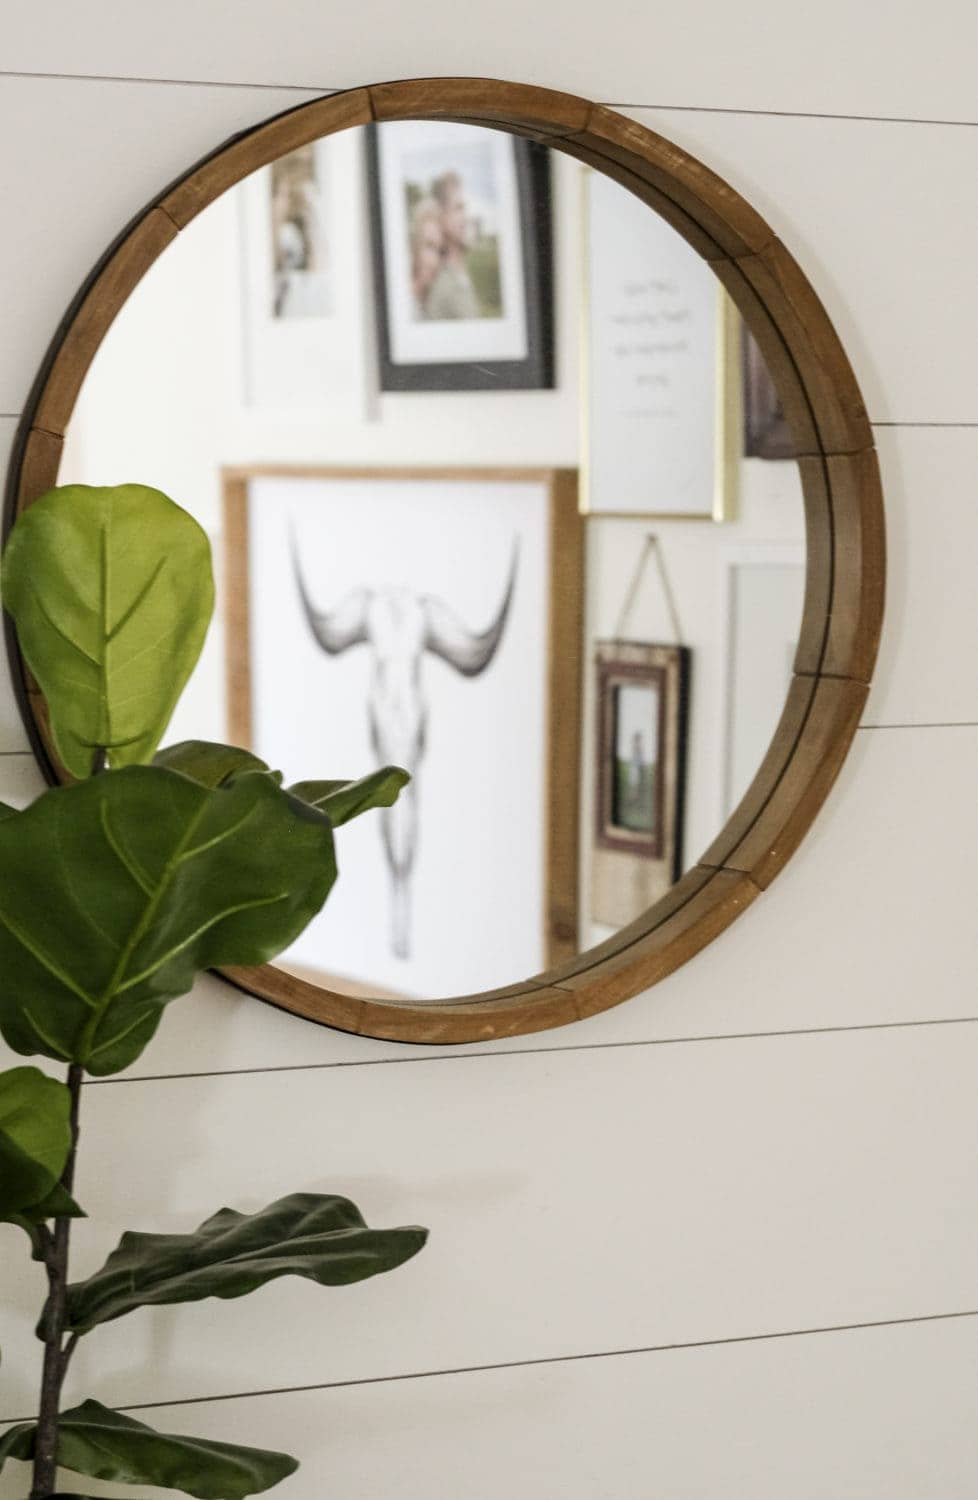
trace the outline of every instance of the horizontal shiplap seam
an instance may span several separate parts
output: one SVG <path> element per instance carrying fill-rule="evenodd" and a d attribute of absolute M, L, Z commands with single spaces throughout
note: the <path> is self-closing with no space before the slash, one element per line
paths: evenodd
<path fill-rule="evenodd" d="M 976 1309 L 764 1333 L 553 1356 L 546 1356 L 476 1365 L 409 1372 L 285 1387 L 138 1403 L 122 1406 L 118 1410 L 130 1412 L 289 1395 L 418 1380 L 458 1377 L 473 1374 L 675 1352 L 828 1335 L 974 1318 L 978 1316 Z M 36 1419 L 32 1416 L 0 1419 L 0 1427 Z"/>
<path fill-rule="evenodd" d="M 448 1062 L 486 1061 L 498 1058 L 642 1048 L 799 1037 L 903 1029 L 977 1024 L 978 1016 L 895 1021 L 782 1030 L 600 1042 L 558 1044 L 549 1046 L 502 1048 L 492 1051 L 441 1053 L 420 1048 L 413 1055 L 364 1059 L 350 1059 L 316 1063 L 286 1064 L 144 1075 L 85 1078 L 83 1087 L 139 1084 L 210 1078 L 247 1077 L 278 1073 Z"/>
<path fill-rule="evenodd" d="M 109 75 L 40 70 L 0 69 L 0 77 L 28 79 L 118 83 L 166 86 L 290 92 L 317 97 L 346 91 L 371 84 L 327 85 L 208 79 L 189 79 L 120 74 Z M 731 105 L 695 105 L 654 102 L 597 101 L 607 108 L 622 110 L 650 110 L 779 118 L 806 118 L 843 121 L 966 128 L 978 128 L 978 120 L 906 116 L 888 116 L 832 111 L 760 109 Z"/>

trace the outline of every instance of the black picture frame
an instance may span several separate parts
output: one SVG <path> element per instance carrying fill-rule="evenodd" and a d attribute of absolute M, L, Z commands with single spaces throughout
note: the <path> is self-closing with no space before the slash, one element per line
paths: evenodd
<path fill-rule="evenodd" d="M 554 383 L 553 241 L 550 154 L 548 147 L 511 134 L 519 216 L 520 253 L 522 262 L 527 355 L 521 359 L 480 358 L 477 353 L 465 361 L 409 363 L 393 360 L 387 274 L 389 239 L 385 234 L 381 181 L 379 132 L 389 126 L 374 124 L 367 128 L 366 163 L 379 385 L 382 392 L 424 392 L 553 389 Z M 471 131 L 474 127 L 445 121 L 445 129 Z"/>
<path fill-rule="evenodd" d="M 759 346 L 745 323 L 743 330 L 742 359 L 744 414 L 744 456 L 770 460 L 790 460 L 796 458 L 796 449 L 778 392 Z"/>

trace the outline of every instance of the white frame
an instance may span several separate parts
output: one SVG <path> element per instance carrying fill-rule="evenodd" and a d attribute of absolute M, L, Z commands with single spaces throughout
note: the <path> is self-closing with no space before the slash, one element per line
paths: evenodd
<path fill-rule="evenodd" d="M 582 170 L 581 459 L 581 507 L 584 514 L 726 521 L 735 517 L 740 435 L 739 316 L 713 270 L 662 217 L 610 178 L 585 166 Z M 648 370 L 636 376 L 631 363 L 627 380 L 620 365 L 625 312 L 620 303 L 621 288 L 642 297 L 636 278 L 652 260 L 663 268 L 646 286 L 643 311 L 632 314 L 637 329 L 656 328 L 633 335 L 659 347 Z M 658 427 L 626 407 L 635 398 L 629 387 L 637 380 L 679 382 L 685 408 L 694 408 L 693 424 L 673 425 L 673 414 L 663 413 Z M 613 312 L 607 301 L 612 285 L 617 306 Z M 692 340 L 692 350 L 666 349 Z M 595 193 L 601 195 L 601 212 L 596 212 Z M 639 352 L 633 344 L 626 357 Z"/>

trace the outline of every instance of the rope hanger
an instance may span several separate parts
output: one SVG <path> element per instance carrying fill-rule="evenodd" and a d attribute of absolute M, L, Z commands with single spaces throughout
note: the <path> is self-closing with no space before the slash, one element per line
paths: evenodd
<path fill-rule="evenodd" d="M 619 643 L 625 641 L 628 618 L 632 610 L 651 555 L 654 553 L 667 610 L 677 646 L 682 644 L 682 633 L 677 606 L 666 568 L 662 548 L 656 533 L 651 532 L 646 535 L 645 544 L 636 562 L 618 620 L 614 639 Z"/>

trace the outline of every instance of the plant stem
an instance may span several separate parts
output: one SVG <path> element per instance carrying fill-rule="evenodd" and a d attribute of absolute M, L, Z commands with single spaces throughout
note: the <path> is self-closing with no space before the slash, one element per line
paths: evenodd
<path fill-rule="evenodd" d="M 62 1347 L 67 1308 L 68 1263 L 71 1218 L 60 1217 L 55 1220 L 53 1235 L 45 1259 L 49 1289 L 45 1312 L 45 1345 L 39 1413 L 35 1437 L 33 1479 L 30 1500 L 45 1500 L 54 1493 L 56 1482 L 59 1417 L 61 1388 L 67 1366 L 67 1357 L 74 1345 L 71 1339 L 67 1348 Z M 67 1193 L 72 1191 L 78 1135 L 79 1100 L 83 1069 L 80 1064 L 71 1064 L 68 1070 L 67 1083 L 71 1097 L 70 1123 L 72 1144 L 61 1181 Z"/>

